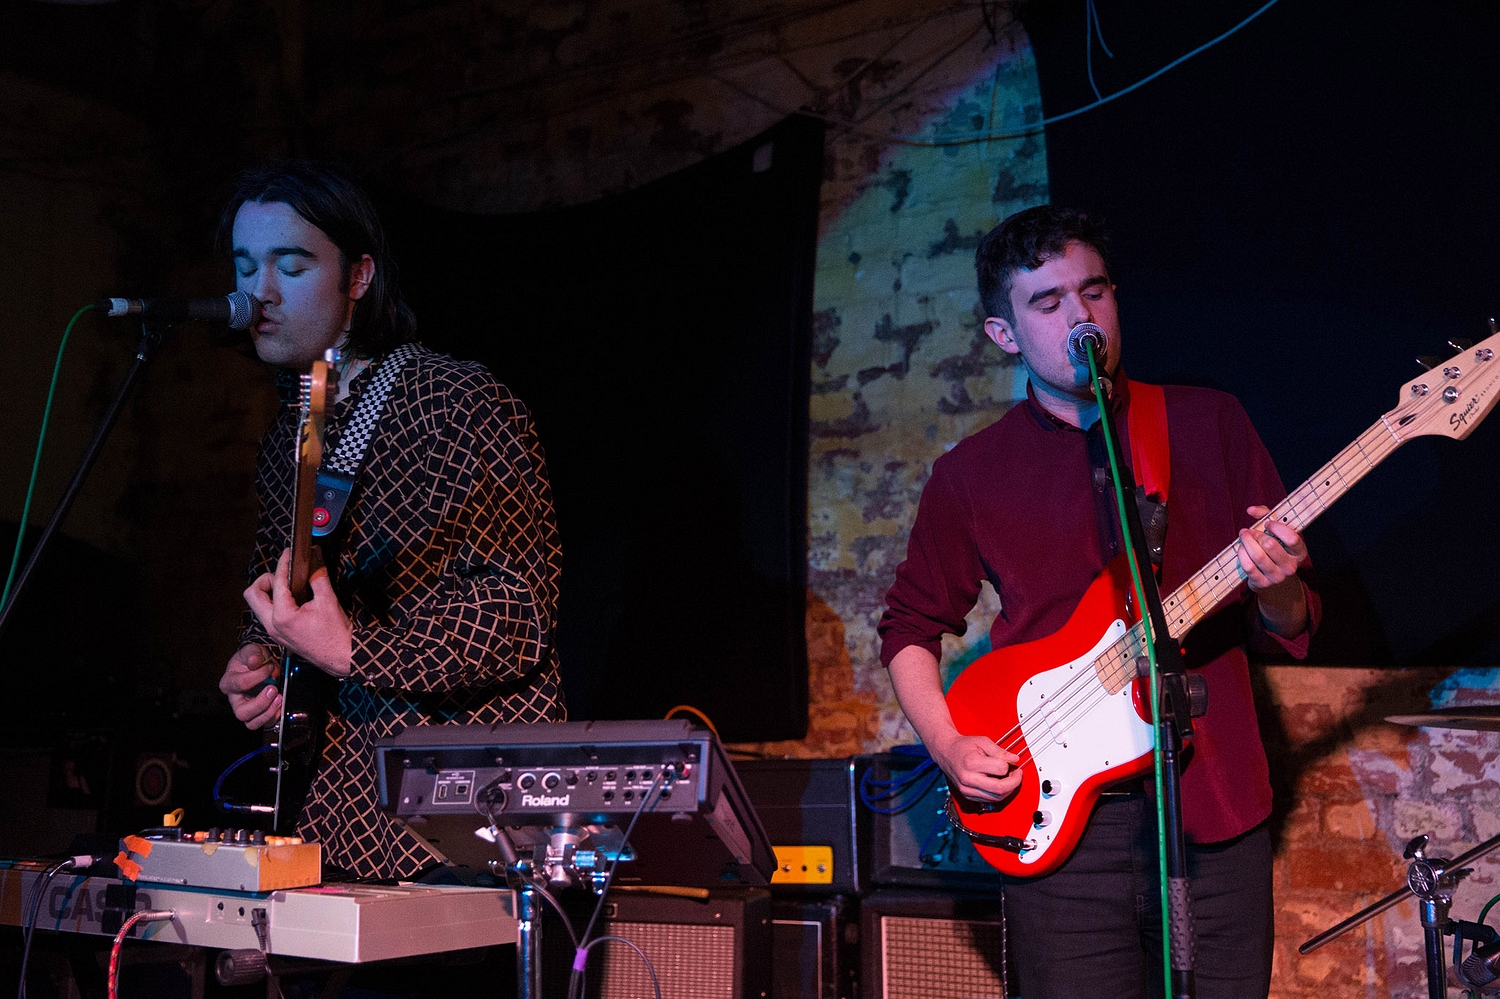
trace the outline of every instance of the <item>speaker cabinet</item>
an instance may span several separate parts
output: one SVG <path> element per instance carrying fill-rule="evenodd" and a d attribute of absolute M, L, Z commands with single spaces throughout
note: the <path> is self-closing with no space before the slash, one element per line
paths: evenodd
<path fill-rule="evenodd" d="M 965 890 L 978 893 L 1001 892 L 1001 876 L 979 856 L 967 837 L 950 822 L 946 814 L 947 786 L 941 773 L 911 776 L 925 758 L 892 752 L 864 758 L 868 769 L 861 773 L 878 787 L 901 791 L 882 803 L 882 811 L 861 808 L 862 830 L 872 885 Z"/>
<path fill-rule="evenodd" d="M 858 937 L 857 906 L 842 895 L 815 901 L 778 897 L 773 902 L 773 999 L 854 999 L 858 960 Z"/>
<path fill-rule="evenodd" d="M 831 881 L 802 883 L 794 879 L 773 881 L 772 890 L 776 896 L 827 896 L 842 893 L 858 893 L 868 887 L 861 871 L 854 817 L 858 810 L 855 788 L 857 758 L 823 759 L 750 760 L 737 762 L 734 766 L 774 847 L 825 846 L 832 851 Z"/>
<path fill-rule="evenodd" d="M 979 895 L 888 890 L 878 890 L 861 901 L 861 999 L 1005 999 L 1009 996 L 1004 912 L 1000 893 Z"/>
<path fill-rule="evenodd" d="M 654 968 L 663 999 L 770 999 L 772 956 L 771 897 L 763 888 L 712 888 L 707 899 L 621 890 L 617 887 L 611 891 L 594 934 L 626 940 L 601 940 L 591 947 L 586 976 L 585 999 L 634 999 L 653 995 L 652 979 L 641 956 L 629 944 L 637 946 Z M 572 956 L 566 932 L 549 924 L 544 931 L 544 977 L 548 996 L 566 993 Z M 585 899 L 569 906 L 574 924 L 580 933 L 589 918 Z"/>

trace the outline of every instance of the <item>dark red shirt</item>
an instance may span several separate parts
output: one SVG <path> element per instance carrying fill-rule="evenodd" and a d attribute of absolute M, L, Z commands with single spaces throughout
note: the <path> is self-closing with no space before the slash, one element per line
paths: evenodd
<path fill-rule="evenodd" d="M 898 569 L 879 628 L 882 662 L 888 666 L 900 649 L 916 644 L 939 657 L 942 633 L 962 634 L 983 580 L 990 580 L 1002 607 L 989 633 L 994 648 L 1043 638 L 1063 628 L 1090 582 L 1122 551 L 1112 486 L 1107 489 L 1099 424 L 1086 432 L 1053 418 L 1030 396 L 994 424 L 964 440 L 936 461 L 920 502 L 905 561 Z M 1188 662 L 1208 679 L 1209 711 L 1195 722 L 1194 748 L 1182 782 L 1184 824 L 1190 840 L 1219 842 L 1249 830 L 1270 815 L 1271 801 L 1267 759 L 1259 735 L 1248 670 L 1246 644 L 1302 658 L 1321 613 L 1319 601 L 1306 580 L 1310 627 L 1290 641 L 1264 631 L 1248 587 L 1191 631 L 1183 643 Z M 1165 394 L 1171 461 L 1166 540 L 1160 582 L 1164 597 L 1188 579 L 1254 521 L 1245 511 L 1251 505 L 1273 506 L 1286 495 L 1280 477 L 1242 407 L 1231 395 L 1202 388 L 1166 386 Z M 1129 385 L 1122 373 L 1112 403 L 1127 465 Z"/>

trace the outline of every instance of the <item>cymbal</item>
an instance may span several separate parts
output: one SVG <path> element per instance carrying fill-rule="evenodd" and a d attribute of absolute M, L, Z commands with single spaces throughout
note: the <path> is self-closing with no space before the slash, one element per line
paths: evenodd
<path fill-rule="evenodd" d="M 1477 705 L 1473 706 L 1436 709 L 1428 713 L 1387 716 L 1385 720 L 1395 724 L 1422 727 L 1434 727 L 1484 731 L 1500 731 L 1500 705 Z"/>

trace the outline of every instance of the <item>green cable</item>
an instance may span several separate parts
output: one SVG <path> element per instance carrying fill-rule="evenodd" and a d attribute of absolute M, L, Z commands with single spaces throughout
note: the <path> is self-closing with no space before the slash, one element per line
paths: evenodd
<path fill-rule="evenodd" d="M 1150 664 L 1150 691 L 1153 731 L 1153 753 L 1157 824 L 1158 859 L 1161 874 L 1160 883 L 1164 986 L 1165 999 L 1172 999 L 1171 939 L 1169 911 L 1163 768 L 1163 756 L 1160 735 L 1161 727 L 1157 663 L 1154 636 L 1140 571 L 1133 544 L 1125 544 L 1125 548 L 1144 635 L 1146 651 Z M 1122 532 L 1128 534 L 1124 491 L 1109 422 L 1105 417 L 1107 401 L 1102 392 L 1093 349 L 1086 350 L 1098 415 L 1105 438 L 1115 490 Z"/>
<path fill-rule="evenodd" d="M 1481 910 L 1476 921 L 1477 923 L 1484 924 L 1486 916 L 1490 909 L 1500 901 L 1500 895 L 1496 895 L 1495 897 L 1491 898 Z"/>
<path fill-rule="evenodd" d="M 96 305 L 90 304 L 79 309 L 66 326 L 58 351 L 45 406 L 30 478 L 19 523 L 14 551 L 4 588 L 0 595 L 0 609 L 8 604 L 21 556 L 29 514 L 38 478 L 44 442 L 60 374 L 63 354 L 74 325 L 83 314 L 94 309 Z"/>

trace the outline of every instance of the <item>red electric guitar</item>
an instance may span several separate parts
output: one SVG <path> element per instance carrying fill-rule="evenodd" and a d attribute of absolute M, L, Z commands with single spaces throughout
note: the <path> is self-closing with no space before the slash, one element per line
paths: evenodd
<path fill-rule="evenodd" d="M 1021 784 L 1014 794 L 997 808 L 950 797 L 948 813 L 988 863 L 1009 876 L 1040 876 L 1055 870 L 1074 850 L 1101 789 L 1153 772 L 1154 733 L 1150 719 L 1149 679 L 1137 679 L 1136 660 L 1146 654 L 1144 632 L 1130 598 L 1129 571 L 1122 555 L 1088 589 L 1065 627 L 1047 638 L 998 649 L 974 661 L 952 684 L 946 698 L 955 726 L 966 735 L 985 735 L 1020 757 Z M 1500 400 L 1500 334 L 1492 336 L 1402 386 L 1399 403 L 1255 525 L 1276 519 L 1301 531 L 1406 440 L 1425 434 L 1464 439 Z M 1162 600 L 1169 631 L 1177 639 L 1232 596 L 1242 585 L 1235 544 L 1226 547 L 1204 568 Z"/>
<path fill-rule="evenodd" d="M 337 686 L 328 674 L 288 653 L 283 662 L 281 682 L 283 701 L 276 742 L 277 758 L 273 831 L 291 835 L 322 754 L 327 710 Z M 337 395 L 338 375 L 330 360 L 314 360 L 309 373 L 301 376 L 300 395 L 301 418 L 299 432 L 293 528 L 290 540 L 289 590 L 299 604 L 311 599 L 310 576 L 322 563 L 313 535 L 317 474 L 322 462 L 325 421 Z"/>

